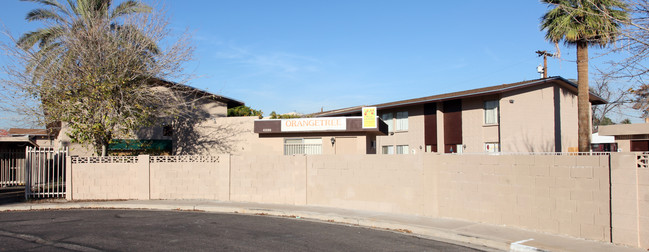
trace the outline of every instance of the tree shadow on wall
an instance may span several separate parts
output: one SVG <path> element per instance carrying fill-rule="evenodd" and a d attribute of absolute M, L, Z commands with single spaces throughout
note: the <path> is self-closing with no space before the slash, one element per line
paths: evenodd
<path fill-rule="evenodd" d="M 534 153 L 555 152 L 555 145 L 553 139 L 549 140 L 540 140 L 542 139 L 535 140 L 530 136 L 529 131 L 521 135 L 521 141 L 522 145 L 509 143 L 505 149 L 509 152 Z"/>
<path fill-rule="evenodd" d="M 181 85 L 174 84 L 156 88 L 158 93 L 157 100 L 151 102 L 151 106 L 155 106 L 159 112 L 157 117 L 153 119 L 155 125 L 139 130 L 136 134 L 139 139 L 149 139 L 172 140 L 171 155 L 209 155 L 235 152 L 240 142 L 241 134 L 252 131 L 252 126 L 242 121 L 227 117 L 223 108 L 228 106 L 227 101 L 223 101 L 220 97 Z"/>
<path fill-rule="evenodd" d="M 223 117 L 212 118 L 190 117 L 186 117 L 181 120 L 176 120 L 172 123 L 174 130 L 173 134 L 174 146 L 174 153 L 177 155 L 209 155 L 231 153 L 239 151 L 238 147 L 242 141 L 240 135 L 250 132 L 246 128 L 244 122 L 226 120 L 229 118 Z"/>

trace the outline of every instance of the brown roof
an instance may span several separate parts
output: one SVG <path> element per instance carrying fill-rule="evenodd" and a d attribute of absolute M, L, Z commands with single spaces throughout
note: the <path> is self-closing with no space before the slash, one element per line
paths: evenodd
<path fill-rule="evenodd" d="M 182 84 L 164 80 L 160 80 L 156 80 L 156 84 L 179 90 L 189 91 L 190 92 L 195 93 L 203 97 L 207 97 L 214 100 L 226 103 L 228 108 L 231 108 L 245 105 L 245 103 L 225 96 L 217 95 L 201 89 Z"/>
<path fill-rule="evenodd" d="M 8 132 L 10 136 L 11 135 L 42 135 L 47 136 L 47 130 L 45 129 L 35 129 L 15 128 L 10 128 Z"/>
<path fill-rule="evenodd" d="M 499 85 L 469 90 L 417 98 L 379 104 L 369 106 L 375 107 L 382 109 L 434 102 L 438 102 L 457 99 L 496 94 L 532 86 L 554 83 L 563 86 L 577 94 L 577 84 L 558 76 L 544 79 L 539 79 Z M 312 114 L 314 116 L 326 116 L 341 115 L 351 113 L 360 112 L 363 106 L 356 106 L 347 108 L 316 113 Z M 590 100 L 593 105 L 608 103 L 608 102 L 591 92 L 590 95 Z"/>
<path fill-rule="evenodd" d="M 0 143 L 5 143 L 3 144 L 10 143 L 27 143 L 35 147 L 39 147 L 33 140 L 25 136 L 19 136 L 15 137 L 10 136 L 6 137 L 1 137 L 0 139 Z"/>

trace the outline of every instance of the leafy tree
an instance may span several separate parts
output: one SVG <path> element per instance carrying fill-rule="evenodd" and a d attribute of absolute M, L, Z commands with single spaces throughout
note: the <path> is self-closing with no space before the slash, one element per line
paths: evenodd
<path fill-rule="evenodd" d="M 590 148 L 590 117 L 588 71 L 588 45 L 595 45 L 603 47 L 615 40 L 618 35 L 622 20 L 628 20 L 627 5 L 619 0 L 541 0 L 552 7 L 541 19 L 541 29 L 546 31 L 545 39 L 556 44 L 561 41 L 569 45 L 575 45 L 577 50 L 578 94 L 578 146 L 580 152 L 588 152 Z M 607 18 L 606 15 L 615 17 L 615 19 Z"/>
<path fill-rule="evenodd" d="M 261 119 L 263 116 L 263 112 L 260 110 L 256 110 L 244 105 L 240 106 L 228 109 L 227 114 L 227 116 L 257 116 Z"/>
<path fill-rule="evenodd" d="M 596 118 L 594 119 L 593 124 L 595 126 L 611 125 L 615 124 L 611 119 L 605 116 L 601 118 L 602 119 Z"/>
<path fill-rule="evenodd" d="M 5 44 L 1 47 L 15 58 L 16 65 L 4 68 L 10 78 L 4 80 L 3 90 L 10 90 L 26 99 L 32 98 L 40 109 L 43 123 L 49 125 L 53 122 L 62 121 L 69 129 L 68 134 L 73 142 L 93 146 L 98 154 L 105 155 L 105 150 L 112 138 L 129 135 L 143 127 L 150 126 L 157 116 L 174 116 L 183 101 L 169 88 L 160 88 L 159 80 L 182 76 L 182 63 L 191 59 L 193 49 L 188 43 L 188 36 L 183 36 L 177 41 L 168 41 L 166 49 L 159 46 L 160 41 L 168 38 L 167 20 L 158 12 L 153 12 L 152 8 L 138 1 L 126 1 L 113 7 L 112 0 L 70 0 L 63 4 L 55 0 L 27 0 L 44 6 L 27 13 L 26 21 L 41 21 L 45 27 L 25 34 L 15 41 L 16 49 Z"/>
<path fill-rule="evenodd" d="M 270 119 L 286 119 L 297 118 L 301 118 L 304 117 L 298 114 L 278 114 L 274 111 L 272 111 L 270 115 Z"/>
<path fill-rule="evenodd" d="M 631 120 L 627 118 L 625 120 L 624 118 L 621 122 L 620 120 L 620 124 L 631 124 Z"/>
<path fill-rule="evenodd" d="M 642 111 L 642 117 L 644 118 L 648 118 L 649 116 L 649 85 L 643 84 L 636 88 L 637 89 L 632 89 L 631 92 L 635 97 L 634 101 L 633 108 L 634 109 Z"/>

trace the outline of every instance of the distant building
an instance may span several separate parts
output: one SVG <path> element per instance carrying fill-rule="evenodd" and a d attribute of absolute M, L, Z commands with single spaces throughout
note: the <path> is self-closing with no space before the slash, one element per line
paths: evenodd
<path fill-rule="evenodd" d="M 640 123 L 638 124 L 625 124 L 613 125 L 599 126 L 599 135 L 604 136 L 613 136 L 617 145 L 619 151 L 628 152 L 645 152 L 649 151 L 649 123 Z"/>
<path fill-rule="evenodd" d="M 0 152 L 4 153 L 13 152 L 25 152 L 26 147 L 47 147 L 51 146 L 52 142 L 52 137 L 48 134 L 46 129 L 30 129 L 16 128 L 12 128 L 8 130 L 0 130 Z"/>
<path fill-rule="evenodd" d="M 34 142 L 37 146 L 42 147 L 49 147 L 53 145 L 54 137 L 50 134 L 49 134 L 47 129 L 39 129 L 17 128 L 10 128 L 8 131 L 9 136 L 16 137 L 24 137 L 28 138 Z"/>
<path fill-rule="evenodd" d="M 183 120 L 174 120 L 174 118 L 164 117 L 158 118 L 154 126 L 145 128 L 127 135 L 116 135 L 107 148 L 108 153 L 114 155 L 135 155 L 140 154 L 163 155 L 171 155 L 235 153 L 247 148 L 247 143 L 240 138 L 252 135 L 252 122 L 255 118 L 239 117 L 227 117 L 227 109 L 245 105 L 240 101 L 185 85 L 160 80 L 158 89 L 165 89 L 177 91 L 186 97 L 186 106 L 193 108 L 188 113 L 182 115 Z M 64 121 L 60 125 L 60 134 L 57 129 L 57 137 L 54 142 L 57 147 L 68 146 L 72 155 L 87 156 L 96 155 L 92 146 L 83 146 L 72 142 L 66 133 L 70 130 Z"/>
<path fill-rule="evenodd" d="M 591 151 L 596 152 L 616 152 L 618 151 L 617 144 L 615 141 L 615 137 L 613 136 L 600 136 L 599 133 L 594 133 L 591 137 Z"/>

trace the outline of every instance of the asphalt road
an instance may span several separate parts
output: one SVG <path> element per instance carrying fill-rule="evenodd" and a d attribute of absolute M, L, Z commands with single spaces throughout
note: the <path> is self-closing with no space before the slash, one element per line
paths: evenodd
<path fill-rule="evenodd" d="M 478 251 L 474 249 L 398 233 L 351 226 L 277 217 L 195 212 L 129 210 L 60 210 L 49 211 L 0 212 L 0 251 Z"/>

